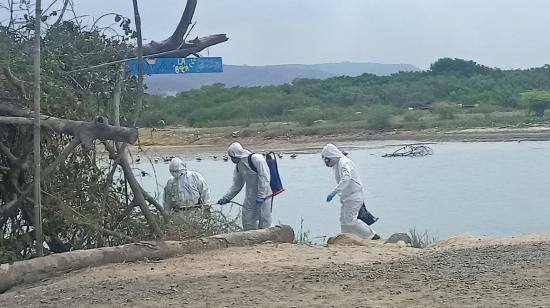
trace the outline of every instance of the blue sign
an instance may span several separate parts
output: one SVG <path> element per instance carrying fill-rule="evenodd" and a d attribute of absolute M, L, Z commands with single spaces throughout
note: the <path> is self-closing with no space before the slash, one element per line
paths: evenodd
<path fill-rule="evenodd" d="M 144 74 L 148 75 L 157 74 L 177 74 L 200 73 L 212 73 L 223 72 L 222 57 L 201 57 L 199 58 L 149 58 L 144 60 Z M 128 60 L 127 64 L 132 75 L 138 75 L 138 60 Z"/>

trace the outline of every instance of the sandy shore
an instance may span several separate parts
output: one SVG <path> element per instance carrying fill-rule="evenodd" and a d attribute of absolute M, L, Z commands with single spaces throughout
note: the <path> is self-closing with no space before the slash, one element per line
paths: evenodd
<path fill-rule="evenodd" d="M 517 128 L 482 128 L 444 131 L 435 129 L 429 129 L 417 131 L 398 131 L 371 133 L 366 131 L 341 134 L 307 135 L 269 137 L 260 132 L 255 136 L 245 137 L 231 137 L 227 130 L 220 129 L 212 130 L 196 130 L 185 128 L 176 128 L 153 131 L 149 129 L 140 129 L 140 137 L 138 145 L 131 147 L 134 153 L 143 151 L 152 156 L 159 156 L 182 153 L 196 154 L 201 153 L 207 154 L 223 153 L 231 142 L 238 141 L 256 151 L 316 151 L 329 142 L 354 147 L 393 145 L 415 142 L 423 143 L 438 142 L 504 142 L 545 141 L 550 140 L 550 126 L 541 125 L 531 127 Z"/>
<path fill-rule="evenodd" d="M 89 307 L 165 307 L 169 306 L 186 307 L 498 307 L 550 307 L 550 234 L 543 235 L 497 238 L 466 235 L 456 236 L 439 242 L 425 249 L 400 248 L 396 245 L 373 242 L 367 246 L 306 246 L 287 244 L 263 244 L 259 246 L 208 252 L 159 261 L 111 265 L 79 271 L 33 285 L 21 286 L 0 296 L 0 307 Z"/>

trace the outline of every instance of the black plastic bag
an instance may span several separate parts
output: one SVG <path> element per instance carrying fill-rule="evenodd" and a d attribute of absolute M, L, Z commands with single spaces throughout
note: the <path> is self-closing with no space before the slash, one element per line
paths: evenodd
<path fill-rule="evenodd" d="M 378 217 L 374 217 L 366 208 L 365 204 L 363 203 L 358 213 L 357 219 L 361 220 L 367 224 L 369 226 L 373 224 L 379 219 Z"/>

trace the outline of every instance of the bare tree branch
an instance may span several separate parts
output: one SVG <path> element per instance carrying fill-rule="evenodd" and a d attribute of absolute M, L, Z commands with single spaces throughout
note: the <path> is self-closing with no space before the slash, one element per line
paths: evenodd
<path fill-rule="evenodd" d="M 152 196 L 144 190 L 142 189 L 143 194 L 145 198 L 149 203 L 154 205 L 156 209 L 160 212 L 163 217 L 163 218 L 167 223 L 170 219 L 170 217 L 162 205 Z"/>
<path fill-rule="evenodd" d="M 8 161 L 8 162 L 11 166 L 18 167 L 18 168 L 22 167 L 22 160 L 14 155 L 13 154 L 7 146 L 5 146 L 3 142 L 0 142 L 0 152 L 2 152 L 6 157 Z"/>
<path fill-rule="evenodd" d="M 63 133 L 77 137 L 84 145 L 89 146 L 97 139 L 102 140 L 113 140 L 132 144 L 137 141 L 138 133 L 137 129 L 133 128 L 122 127 L 109 125 L 104 118 L 100 117 L 93 122 L 76 121 L 41 115 L 41 125 L 59 133 Z M 24 125 L 29 123 L 33 117 L 33 114 L 27 110 L 9 103 L 0 103 L 0 115 L 5 114 L 15 116 L 11 117 L 0 116 L 0 123 L 9 124 L 20 124 Z"/>
<path fill-rule="evenodd" d="M 3 206 L 0 207 L 0 216 L 11 215 L 15 214 L 15 212 L 31 194 L 34 182 L 29 183 L 29 184 L 16 200 L 12 200 Z M 79 142 L 75 137 L 64 149 L 54 161 L 51 165 L 46 168 L 41 174 L 41 179 L 42 181 L 50 176 L 60 163 L 66 160 L 70 153 L 79 145 Z"/>
<path fill-rule="evenodd" d="M 190 55 L 197 54 L 201 51 L 211 46 L 227 41 L 228 39 L 225 34 L 218 34 L 200 38 L 196 37 L 193 41 L 186 42 L 186 35 L 191 24 L 197 3 L 197 0 L 188 0 L 186 6 L 179 23 L 174 32 L 169 38 L 161 42 L 157 42 L 153 41 L 143 47 L 143 52 L 142 54 L 144 58 L 157 57 L 186 57 Z M 70 71 L 66 73 L 71 73 L 90 70 L 131 60 L 138 58 L 138 50 L 142 47 L 138 46 L 134 52 L 136 56 L 128 58 Z M 138 12 L 136 19 L 136 24 L 141 23 Z M 138 45 L 141 44 L 141 39 L 138 39 Z"/>
<path fill-rule="evenodd" d="M 46 194 L 55 200 L 59 207 L 64 207 L 71 211 L 75 216 L 80 217 L 78 218 L 72 217 L 72 215 L 67 215 L 61 212 L 62 216 L 67 219 L 74 223 L 87 226 L 95 230 L 96 231 L 123 239 L 133 242 L 137 242 L 137 239 L 127 235 L 114 231 L 107 229 L 85 220 L 85 216 L 78 212 L 70 206 L 65 205 L 65 203 L 61 200 L 55 196 L 46 192 Z"/>
<path fill-rule="evenodd" d="M 143 54 L 150 54 L 168 51 L 178 49 L 184 40 L 184 37 L 187 32 L 188 28 L 192 21 L 193 16 L 197 5 L 197 0 L 188 0 L 186 6 L 179 23 L 174 32 L 169 38 L 165 40 L 160 43 L 153 41 L 147 45 L 143 47 Z"/>
<path fill-rule="evenodd" d="M 29 98 L 26 93 L 25 88 L 25 82 L 19 79 L 12 73 L 10 67 L 6 66 L 1 69 L 6 77 L 7 81 L 14 86 L 22 98 L 28 100 Z"/>
<path fill-rule="evenodd" d="M 157 57 L 186 57 L 193 54 L 198 53 L 203 50 L 214 45 L 219 44 L 228 40 L 227 36 L 224 34 L 215 34 L 217 35 L 212 35 L 205 37 L 200 38 L 196 38 L 190 42 L 183 44 L 181 48 L 176 50 L 168 51 Z"/>
<path fill-rule="evenodd" d="M 47 117 L 43 116 L 40 125 L 53 131 L 73 136 L 80 140 L 87 147 L 91 146 L 96 139 L 103 140 L 112 140 L 134 144 L 137 140 L 138 133 L 137 129 L 108 125 L 98 122 L 88 122 L 68 120 L 51 117 Z M 8 117 L 0 116 L 0 124 L 33 125 L 33 118 L 15 117 Z"/>
<path fill-rule="evenodd" d="M 120 164 L 122 168 L 129 185 L 134 195 L 135 200 L 136 200 L 140 207 L 141 212 L 142 212 L 146 219 L 152 232 L 155 236 L 159 236 L 162 232 L 155 219 L 148 207 L 141 187 L 135 178 L 130 165 L 127 158 L 127 148 L 125 143 L 117 145 L 118 154 L 120 158 Z"/>
<path fill-rule="evenodd" d="M 8 30 L 10 29 L 13 24 L 14 20 L 13 14 L 14 12 L 14 7 L 13 9 L 14 3 L 14 1 L 12 0 L 10 0 L 8 1 L 10 10 L 9 9 L 10 15 L 10 20 L 8 26 L 7 25 Z"/>
<path fill-rule="evenodd" d="M 228 37 L 224 34 L 218 34 L 209 36 L 195 39 L 193 44 L 184 44 L 185 48 L 172 50 L 153 54 L 145 54 L 143 58 L 168 57 L 179 57 L 183 58 L 197 53 L 207 48 L 220 43 L 227 41 Z M 103 67 L 125 62 L 131 60 L 136 60 L 137 57 L 128 58 L 95 65 L 70 71 L 67 71 L 67 74 L 97 69 Z"/>
<path fill-rule="evenodd" d="M 187 41 L 187 39 L 192 32 L 195 26 L 196 26 L 196 22 L 192 24 L 191 27 L 187 33 L 182 41 L 182 43 L 186 43 L 184 42 Z M 179 46 L 179 48 L 177 49 L 179 49 L 183 46 Z"/>
<path fill-rule="evenodd" d="M 60 24 L 64 16 L 66 10 L 69 3 L 69 0 L 65 0 L 63 6 L 63 7 L 60 13 L 59 12 L 59 16 L 55 23 L 54 22 L 53 26 L 56 26 Z"/>
<path fill-rule="evenodd" d="M 54 0 L 43 12 L 42 14 L 45 14 L 56 4 L 58 0 Z"/>
<path fill-rule="evenodd" d="M 100 16 L 96 19 L 94 21 L 90 28 L 90 31 L 94 31 L 95 28 L 98 22 L 103 18 L 107 16 L 112 16 L 112 15 L 116 16 L 120 16 L 119 14 L 110 12 L 112 13 L 106 13 Z"/>
<path fill-rule="evenodd" d="M 79 18 L 86 16 L 87 15 L 81 16 L 77 16 L 74 8 L 74 4 L 72 0 L 69 0 L 69 4 L 71 8 L 71 12 L 73 13 L 74 18 L 71 20 L 74 20 L 76 24 L 77 24 L 79 28 L 82 28 L 82 26 L 79 20 Z"/>

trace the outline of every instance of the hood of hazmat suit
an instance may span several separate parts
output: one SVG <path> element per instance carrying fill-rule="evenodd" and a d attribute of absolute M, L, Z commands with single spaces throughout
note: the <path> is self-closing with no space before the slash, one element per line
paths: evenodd
<path fill-rule="evenodd" d="M 230 145 L 228 149 L 228 155 L 233 157 L 242 158 L 240 159 L 247 158 L 251 153 L 251 152 L 243 148 L 241 144 L 237 142 L 235 142 Z"/>
<path fill-rule="evenodd" d="M 175 178 L 179 177 L 181 174 L 187 170 L 186 165 L 180 158 L 174 158 L 170 161 L 169 166 L 169 171 L 171 175 Z"/>

